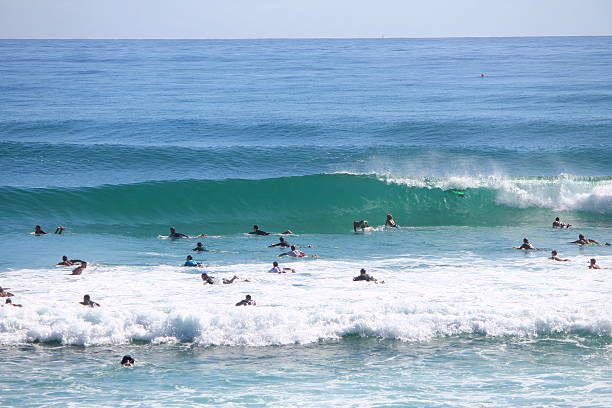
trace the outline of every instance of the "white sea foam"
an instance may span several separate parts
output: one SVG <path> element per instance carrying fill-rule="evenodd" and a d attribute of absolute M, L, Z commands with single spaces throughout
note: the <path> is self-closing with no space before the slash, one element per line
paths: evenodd
<path fill-rule="evenodd" d="M 543 257 L 524 259 L 507 267 L 491 266 L 486 261 L 473 257 L 461 261 L 402 258 L 379 260 L 368 265 L 368 269 L 376 278 L 386 280 L 386 285 L 351 281 L 362 265 L 350 262 L 318 260 L 294 263 L 298 273 L 278 275 L 265 273 L 270 265 L 248 264 L 212 268 L 208 272 L 217 277 L 229 277 L 234 274 L 252 281 L 228 285 L 203 285 L 199 276 L 200 270 L 166 266 L 146 267 L 102 266 L 81 276 L 69 276 L 61 269 L 7 271 L 2 282 L 16 294 L 14 302 L 23 304 L 24 308 L 0 307 L 0 343 L 9 344 L 37 341 L 79 345 L 120 344 L 136 341 L 162 343 L 191 340 L 200 345 L 247 345 L 258 346 L 314 342 L 351 335 L 418 341 L 438 336 L 477 334 L 492 336 L 531 336 L 573 332 L 612 336 L 611 298 L 612 284 L 607 270 L 587 270 L 584 262 L 552 263 Z M 77 304 L 86 293 L 103 306 L 92 309 Z M 248 293 L 257 301 L 257 307 L 234 307 Z M 612 264 L 612 257 L 598 257 L 598 264 Z M 429 268 L 413 268 L 428 263 Z"/>
<path fill-rule="evenodd" d="M 575 177 L 563 174 L 558 177 L 538 178 L 522 178 L 498 176 L 474 177 L 462 176 L 443 178 L 402 177 L 387 175 L 379 177 L 382 181 L 414 187 L 436 189 L 471 189 L 484 188 L 496 191 L 496 203 L 504 205 L 519 208 L 535 207 L 548 208 L 556 210 L 574 210 L 605 214 L 612 214 L 612 179 L 604 178 Z"/>

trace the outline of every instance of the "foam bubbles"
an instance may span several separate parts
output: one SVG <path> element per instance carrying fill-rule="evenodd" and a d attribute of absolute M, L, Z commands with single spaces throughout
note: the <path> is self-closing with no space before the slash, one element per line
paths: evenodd
<path fill-rule="evenodd" d="M 203 285 L 198 275 L 185 268 L 165 266 L 145 267 L 121 266 L 99 266 L 95 272 L 78 277 L 66 276 L 62 269 L 9 271 L 3 280 L 11 286 L 23 308 L 0 307 L 0 344 L 13 344 L 36 341 L 78 345 L 121 344 L 137 341 L 160 343 L 187 341 L 200 345 L 259 346 L 290 344 L 304 344 L 350 336 L 362 336 L 420 342 L 434 337 L 473 334 L 492 336 L 537 336 L 578 332 L 612 336 L 612 321 L 609 314 L 612 283 L 600 277 L 605 271 L 586 270 L 581 262 L 570 265 L 552 265 L 544 259 L 524 259 L 506 267 L 491 266 L 484 260 L 472 256 L 460 261 L 440 260 L 450 266 L 437 266 L 427 259 L 403 258 L 374 261 L 367 265 L 369 272 L 387 284 L 376 284 L 351 281 L 362 265 L 353 262 L 320 260 L 294 263 L 298 274 L 266 274 L 268 265 L 244 264 L 208 270 L 212 275 L 222 277 L 235 274 L 252 281 L 225 285 Z M 103 305 L 99 308 L 86 308 L 78 303 L 86 292 Z M 237 307 L 233 305 L 249 293 L 258 302 L 256 307 Z M 611 263 L 612 258 L 603 256 L 600 262 Z M 426 269 L 413 267 L 430 263 Z"/>

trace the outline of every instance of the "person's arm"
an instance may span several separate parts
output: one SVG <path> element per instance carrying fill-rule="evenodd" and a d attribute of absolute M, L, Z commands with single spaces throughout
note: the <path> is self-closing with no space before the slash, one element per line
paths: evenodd
<path fill-rule="evenodd" d="M 295 273 L 295 269 L 286 267 L 284 267 L 283 270 L 288 271 L 292 271 L 290 272 Z"/>
<path fill-rule="evenodd" d="M 283 244 L 281 243 L 276 243 L 278 244 L 273 244 L 268 246 L 268 248 L 270 248 L 280 246 Z"/>

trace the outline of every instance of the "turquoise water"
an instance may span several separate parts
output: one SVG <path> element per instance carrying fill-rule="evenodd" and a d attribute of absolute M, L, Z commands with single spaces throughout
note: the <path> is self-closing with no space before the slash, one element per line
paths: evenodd
<path fill-rule="evenodd" d="M 588 270 L 588 259 L 612 268 L 612 248 L 570 244 L 580 233 L 602 242 L 612 242 L 612 82 L 612 39 L 608 37 L 570 38 L 160 41 L 0 40 L 0 282 L 23 308 L 0 307 L 0 357 L 5 368 L 0 375 L 3 403 L 9 406 L 209 406 L 611 406 L 612 311 L 610 269 Z M 246 234 L 254 224 L 269 232 L 295 231 L 285 238 L 313 257 L 298 259 L 277 258 L 278 235 L 256 237 Z M 232 285 L 202 285 L 198 269 L 181 267 L 187 254 L 208 265 L 207 272 L 217 278 L 242 278 Z M 54 266 L 65 255 L 90 262 L 81 276 L 68 276 L 70 269 Z M 171 225 L 188 235 L 209 234 L 204 238 L 173 240 L 165 238 Z M 296 270 L 296 274 L 266 274 L 274 259 Z M 362 267 L 385 284 L 351 282 Z M 117 363 L 125 353 L 137 359 L 135 369 L 121 369 Z M 103 307 L 90 310 L 78 304 L 86 292 Z M 250 293 L 258 306 L 238 309 L 233 305 Z M 373 228 L 354 234 L 352 222 L 366 218 Z M 514 251 L 525 236 L 541 251 Z M 392 213 L 402 229 L 384 229 L 385 214 Z M 556 216 L 573 225 L 571 229 L 551 229 Z M 38 223 L 50 234 L 41 237 L 30 234 Z M 548 261 L 553 248 L 569 262 Z M 203 241 L 207 252 L 191 252 L 197 241 Z M 68 227 L 62 235 L 51 234 L 58 224 Z"/>

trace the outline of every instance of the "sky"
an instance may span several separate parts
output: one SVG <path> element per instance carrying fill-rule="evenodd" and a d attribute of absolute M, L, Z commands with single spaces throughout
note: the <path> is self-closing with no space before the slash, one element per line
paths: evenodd
<path fill-rule="evenodd" d="M 471 37 L 612 35 L 612 0 L 347 0 L 0 0 L 0 38 L 334 38 L 385 37 Z"/>

